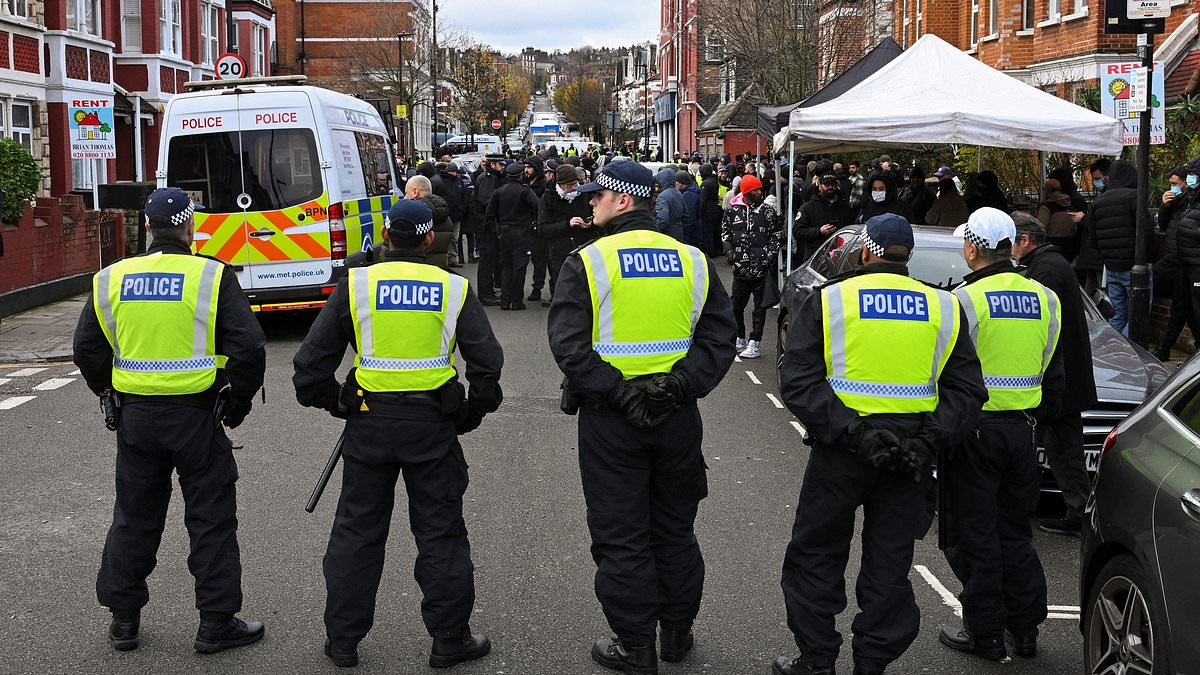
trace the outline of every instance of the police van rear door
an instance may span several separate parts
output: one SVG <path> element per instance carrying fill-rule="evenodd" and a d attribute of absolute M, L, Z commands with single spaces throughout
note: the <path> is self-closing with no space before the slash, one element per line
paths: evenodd
<path fill-rule="evenodd" d="M 222 260 L 232 265 L 243 288 L 250 285 L 249 244 L 245 219 L 246 200 L 241 197 L 246 193 L 241 156 L 241 140 L 239 132 L 238 95 L 203 94 L 178 96 L 171 101 L 166 114 L 164 140 L 160 163 L 166 170 L 165 185 L 184 189 L 196 204 L 194 248 L 198 253 Z"/>

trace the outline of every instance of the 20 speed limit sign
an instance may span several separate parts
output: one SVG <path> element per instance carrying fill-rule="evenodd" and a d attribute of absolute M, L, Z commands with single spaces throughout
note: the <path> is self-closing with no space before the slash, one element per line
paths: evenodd
<path fill-rule="evenodd" d="M 232 79 L 239 79 L 245 77 L 247 70 L 245 61 L 237 54 L 233 53 L 225 53 L 220 56 L 215 64 L 215 74 L 217 78 L 221 80 Z"/>

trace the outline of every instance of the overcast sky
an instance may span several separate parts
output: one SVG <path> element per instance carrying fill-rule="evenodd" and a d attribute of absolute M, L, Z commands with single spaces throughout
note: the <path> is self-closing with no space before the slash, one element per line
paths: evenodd
<path fill-rule="evenodd" d="M 468 32 L 474 40 L 489 44 L 505 53 L 516 53 L 529 46 L 550 51 L 560 49 L 564 51 L 584 45 L 603 47 L 627 46 L 656 38 L 659 26 L 660 3 L 654 0 L 608 0 L 580 3 L 558 0 L 438 0 L 438 19 L 449 21 L 461 30 Z"/>

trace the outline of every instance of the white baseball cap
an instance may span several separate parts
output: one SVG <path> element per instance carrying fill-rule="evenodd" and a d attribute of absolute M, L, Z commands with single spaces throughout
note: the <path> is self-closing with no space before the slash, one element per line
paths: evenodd
<path fill-rule="evenodd" d="M 1006 240 L 1011 244 L 1016 241 L 1016 231 L 1015 224 L 1011 216 L 1003 211 L 992 207 L 982 207 L 970 214 L 968 222 L 960 225 L 954 231 L 954 236 L 962 237 L 981 248 L 995 250 Z"/>

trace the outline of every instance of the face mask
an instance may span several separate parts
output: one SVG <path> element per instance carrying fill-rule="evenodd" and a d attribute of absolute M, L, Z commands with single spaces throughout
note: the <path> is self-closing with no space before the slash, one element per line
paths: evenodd
<path fill-rule="evenodd" d="M 881 203 L 885 201 L 887 195 L 886 191 L 871 191 L 871 197 L 874 202 Z"/>
<path fill-rule="evenodd" d="M 1186 178 L 1186 182 L 1189 188 L 1194 189 L 1200 184 L 1200 176 L 1193 174 L 1189 174 Z"/>
<path fill-rule="evenodd" d="M 1182 195 L 1183 190 L 1182 186 L 1174 185 L 1170 185 L 1170 191 L 1177 197 Z"/>
<path fill-rule="evenodd" d="M 1093 182 L 1096 189 L 1099 190 L 1103 190 L 1105 186 L 1105 180 L 1094 180 Z"/>

